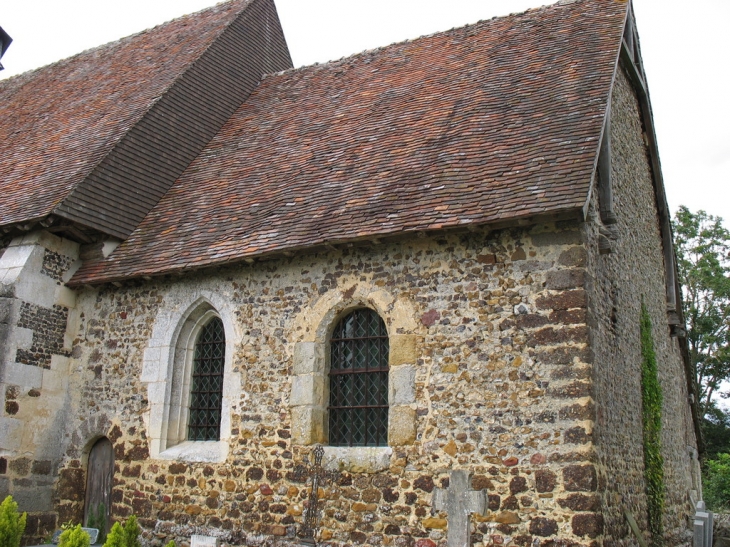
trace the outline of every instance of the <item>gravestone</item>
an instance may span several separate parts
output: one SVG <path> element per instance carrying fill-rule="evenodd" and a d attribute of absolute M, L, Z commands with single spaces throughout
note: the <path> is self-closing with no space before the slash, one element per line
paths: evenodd
<path fill-rule="evenodd" d="M 472 513 L 484 515 L 487 505 L 487 496 L 485 490 L 471 490 L 471 473 L 465 470 L 450 470 L 449 488 L 445 489 L 439 488 L 435 490 L 433 497 L 433 508 L 438 511 L 446 511 L 448 519 L 448 530 L 447 535 L 448 547 L 467 547 L 471 546 L 470 517 Z"/>
<path fill-rule="evenodd" d="M 208 536 L 202 535 L 191 535 L 190 547 L 219 547 L 219 538 L 215 537 Z"/>
<path fill-rule="evenodd" d="M 696 512 L 694 518 L 694 547 L 712 547 L 713 543 L 713 515 L 711 511 L 706 511 L 706 507 L 704 501 L 699 501 L 696 505 Z"/>
<path fill-rule="evenodd" d="M 83 528 L 82 526 L 82 530 L 86 532 L 89 536 L 90 540 L 90 545 L 94 545 L 97 541 L 99 533 L 99 530 L 95 528 Z M 52 537 L 51 542 L 53 544 L 58 544 L 60 537 L 64 530 L 56 530 Z"/>

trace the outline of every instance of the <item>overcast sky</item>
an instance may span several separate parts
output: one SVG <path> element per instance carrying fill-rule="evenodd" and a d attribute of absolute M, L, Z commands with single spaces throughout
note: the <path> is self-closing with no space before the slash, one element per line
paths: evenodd
<path fill-rule="evenodd" d="M 638 28 L 653 107 L 660 153 L 670 208 L 674 211 L 681 204 L 722 216 L 730 228 L 730 108 L 728 98 L 730 55 L 730 0 L 694 0 L 690 3 L 664 0 L 634 0 Z M 542 5 L 550 1 L 530 0 L 275 0 L 295 66 L 323 62 L 394 42 Z M 0 78 L 6 78 L 214 4 L 216 0 L 126 0 L 122 3 L 102 0 L 4 0 L 0 5 L 0 25 L 15 39 L 2 61 L 7 70 L 0 72 Z"/>

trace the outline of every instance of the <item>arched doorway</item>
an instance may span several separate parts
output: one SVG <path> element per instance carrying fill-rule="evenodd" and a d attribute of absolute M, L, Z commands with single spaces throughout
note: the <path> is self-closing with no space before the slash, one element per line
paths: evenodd
<path fill-rule="evenodd" d="M 111 510 L 111 496 L 114 468 L 114 453 L 112 444 L 108 438 L 104 437 L 94 443 L 89 455 L 87 470 L 86 495 L 84 513 L 84 520 L 86 527 L 100 528 L 100 538 L 104 537 L 109 530 Z"/>

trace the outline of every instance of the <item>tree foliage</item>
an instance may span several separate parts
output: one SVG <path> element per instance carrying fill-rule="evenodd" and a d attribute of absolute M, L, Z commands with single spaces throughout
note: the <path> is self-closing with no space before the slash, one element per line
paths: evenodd
<path fill-rule="evenodd" d="M 704 416 L 701 423 L 703 436 L 705 447 L 705 459 L 717 459 L 718 454 L 730 451 L 730 414 L 718 407 L 715 401 L 713 401 Z"/>
<path fill-rule="evenodd" d="M 723 225 L 722 218 L 710 215 L 701 210 L 694 214 L 682 205 L 677 212 L 673 224 L 680 280 L 683 294 L 683 309 L 688 330 L 688 340 L 691 359 L 696 368 L 698 386 L 700 391 L 700 409 L 703 415 L 711 413 L 713 396 L 721 395 L 727 397 L 727 393 L 720 392 L 722 382 L 730 378 L 730 233 Z"/>
<path fill-rule="evenodd" d="M 707 504 L 708 508 L 714 511 L 726 511 L 730 509 L 730 454 L 724 453 L 719 453 L 715 459 L 708 460 L 705 465 L 703 476 L 703 496 Z"/>

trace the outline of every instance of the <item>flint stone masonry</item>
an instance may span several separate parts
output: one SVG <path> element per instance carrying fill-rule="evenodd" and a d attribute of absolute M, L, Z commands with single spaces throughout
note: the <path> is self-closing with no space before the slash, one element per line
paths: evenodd
<path fill-rule="evenodd" d="M 43 258 L 41 273 L 53 279 L 59 284 L 66 280 L 64 277 L 74 263 L 76 258 L 46 249 Z"/>
<path fill-rule="evenodd" d="M 605 541 L 616 547 L 636 545 L 626 525 L 624 510 L 632 512 L 642 530 L 647 530 L 642 435 L 639 320 L 641 301 L 645 304 L 651 316 L 659 379 L 663 393 L 662 455 L 664 459 L 665 496 L 664 540 L 667 545 L 689 544 L 686 521 L 693 509 L 690 497 L 693 470 L 698 472 L 687 448 L 696 446 L 689 410 L 687 390 L 677 338 L 669 337 L 664 274 L 665 270 L 655 198 L 637 100 L 623 71 L 619 69 L 612 97 L 611 141 L 613 162 L 611 167 L 617 237 L 612 243 L 612 254 L 601 255 L 597 245 L 600 227 L 597 220 L 585 224 L 585 238 L 587 242 L 586 291 L 591 329 L 591 347 L 596 363 L 612 363 L 608 366 L 594 366 L 593 375 L 596 416 L 592 433 L 592 442 L 596 452 L 596 486 L 602 500 L 602 518 L 600 526 L 596 520 L 592 529 L 599 530 Z M 600 206 L 595 193 L 591 208 L 597 212 Z M 591 537 L 588 525 L 577 527 Z"/>
<path fill-rule="evenodd" d="M 326 435 L 327 334 L 344 312 L 360 306 L 372 307 L 383 317 L 391 337 L 389 446 L 378 448 L 325 448 L 325 464 L 344 472 L 339 482 L 325 489 L 322 534 L 331 545 L 344 545 L 356 540 L 396 542 L 446 537 L 436 518 L 429 520 L 429 500 L 434 488 L 447 487 L 449 466 L 472 470 L 474 484 L 489 485 L 489 514 L 474 517 L 473 545 L 487 545 L 492 535 L 528 535 L 532 515 L 548 512 L 561 526 L 556 537 L 580 543 L 570 524 L 574 511 L 557 504 L 565 491 L 562 469 L 567 465 L 589 464 L 591 449 L 563 442 L 565 430 L 586 425 L 586 415 L 559 414 L 565 406 L 589 404 L 583 390 L 574 394 L 567 389 L 575 380 L 564 371 L 590 370 L 592 361 L 585 336 L 559 336 L 527 344 L 541 328 L 574 330 L 577 324 L 551 321 L 552 307 L 537 308 L 536 301 L 558 298 L 567 290 L 545 288 L 549 271 L 575 268 L 557 263 L 571 245 L 535 246 L 531 238 L 561 231 L 551 223 L 533 227 L 437 237 L 276 260 L 263 265 L 229 268 L 214 275 L 201 273 L 175 281 L 153 280 L 142 284 L 80 291 L 76 302 L 78 320 L 70 366 L 84 371 L 82 389 L 76 390 L 79 410 L 93 402 L 96 412 L 115 417 L 108 430 L 97 433 L 112 438 L 119 467 L 113 491 L 113 514 L 122 518 L 134 512 L 147 532 L 189 526 L 208 536 L 215 530 L 240 530 L 241 542 L 260 535 L 271 538 L 301 522 L 308 487 L 291 479 L 292 468 Z M 188 310 L 202 293 L 224 319 L 227 346 L 238 395 L 231 400 L 228 451 L 221 461 L 172 461 L 154 456 L 152 427 L 159 427 L 150 385 L 164 382 L 175 355 L 168 347 Z M 72 472 L 81 461 L 80 449 L 91 438 L 72 427 L 58 489 L 67 493 L 76 479 Z M 64 517 L 81 513 L 83 502 L 59 495 L 59 511 Z M 541 318 L 540 327 L 514 322 L 519 303 Z M 548 266 L 536 272 L 520 268 L 530 258 Z M 540 475 L 541 490 L 554 479 L 550 492 L 537 491 L 537 470 L 553 473 Z M 496 259 L 488 265 L 477 258 L 488 253 Z M 553 415 L 547 423 L 538 416 Z M 577 224 L 566 228 L 579 233 Z"/>
<path fill-rule="evenodd" d="M 70 356 L 70 351 L 64 349 L 64 340 L 68 319 L 68 308 L 56 305 L 51 310 L 26 302 L 21 302 L 20 315 L 17 325 L 22 328 L 26 328 L 32 331 L 32 343 L 29 349 L 18 349 L 16 356 L 17 362 L 49 369 L 53 355 Z"/>
<path fill-rule="evenodd" d="M 679 348 L 668 332 L 661 249 L 654 196 L 636 100 L 621 73 L 612 97 L 613 174 L 617 222 L 611 255 L 599 253 L 600 207 L 594 190 L 587 218 L 539 222 L 521 227 L 436 234 L 371 243 L 201 271 L 174 278 L 155 278 L 64 293 L 51 272 L 57 263 L 45 250 L 65 254 L 38 235 L 11 244 L 0 260 L 7 324 L 12 333 L 12 354 L 31 347 L 36 328 L 18 326 L 22 309 L 63 307 L 69 310 L 62 349 L 70 355 L 52 355 L 50 369 L 13 363 L 5 370 L 0 431 L 8 472 L 0 477 L 0 489 L 27 491 L 53 500 L 53 512 L 37 511 L 63 522 L 83 516 L 86 452 L 95 439 L 106 435 L 114 445 L 115 471 L 111 510 L 117 520 L 136 513 L 149 547 L 204 534 L 235 545 L 288 545 L 303 519 L 309 486 L 294 479 L 293 470 L 327 435 L 328 338 L 338 319 L 359 306 L 375 310 L 387 325 L 390 350 L 388 447 L 325 447 L 325 466 L 341 471 L 340 480 L 319 492 L 324 504 L 320 540 L 333 547 L 358 544 L 416 547 L 444 546 L 450 525 L 447 515 L 433 514 L 432 492 L 451 487 L 450 469 L 471 472 L 471 490 L 488 490 L 486 514 L 473 514 L 469 540 L 474 546 L 628 546 L 634 543 L 624 519 L 624 510 L 632 512 L 645 530 L 646 500 L 643 478 L 638 308 L 643 298 L 651 314 L 665 404 L 663 443 L 667 495 L 666 540 L 673 545 L 687 544 L 691 459 L 687 447 L 694 447 Z M 227 338 L 221 440 L 198 444 L 170 434 L 175 424 L 184 426 L 184 404 L 175 403 L 190 346 L 184 339 L 206 313 L 220 315 Z M 48 416 L 37 431 L 26 426 L 30 415 Z"/>

